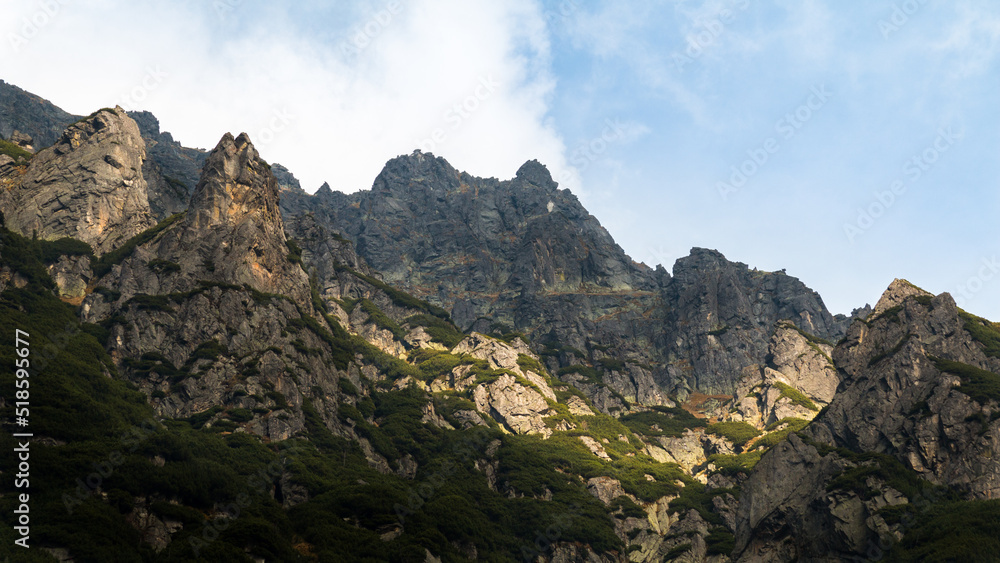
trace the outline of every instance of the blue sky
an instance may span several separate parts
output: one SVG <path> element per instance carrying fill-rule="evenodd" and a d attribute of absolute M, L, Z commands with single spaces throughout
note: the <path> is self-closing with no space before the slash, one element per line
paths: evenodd
<path fill-rule="evenodd" d="M 967 310 L 1000 320 L 1000 4 L 984 0 L 867 2 L 716 0 L 647 2 L 409 0 L 366 2 L 269 2 L 246 0 L 127 2 L 123 0 L 42 0 L 6 6 L 0 18 L 0 77 L 78 114 L 114 103 L 155 112 L 164 128 L 186 145 L 211 148 L 225 131 L 248 131 L 265 158 L 290 167 L 311 192 L 324 181 L 345 192 L 368 188 L 386 160 L 421 147 L 476 175 L 510 178 L 523 161 L 536 157 L 597 216 L 633 259 L 668 268 L 694 246 L 717 248 L 730 258 L 766 270 L 784 269 L 818 291 L 834 313 L 874 302 L 894 277 L 903 277 L 935 293 L 950 291 Z"/>

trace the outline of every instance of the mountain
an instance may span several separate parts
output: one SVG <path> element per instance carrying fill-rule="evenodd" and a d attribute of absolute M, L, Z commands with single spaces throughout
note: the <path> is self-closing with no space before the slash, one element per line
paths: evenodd
<path fill-rule="evenodd" d="M 874 308 L 856 309 L 851 319 L 831 316 L 816 293 L 783 272 L 762 272 L 698 247 L 667 271 L 633 262 L 572 194 L 555 186 L 543 165 L 528 161 L 511 180 L 481 179 L 456 171 L 442 159 L 418 152 L 389 161 L 369 192 L 306 194 L 290 170 L 262 160 L 248 135 L 226 133 L 209 153 L 182 147 L 148 114 L 107 108 L 70 122 L 43 148 L 12 131 L 44 131 L 59 108 L 20 112 L 24 93 L 0 101 L 0 131 L 12 130 L 0 147 L 0 321 L 30 343 L 0 347 L 0 362 L 31 366 L 0 373 L 1 449 L 30 449 L 30 500 L 14 479 L 0 480 L 0 556 L 20 561 L 477 561 L 591 562 L 859 560 L 976 560 L 997 543 L 1000 415 L 1000 325 L 958 309 L 949 294 L 934 296 L 903 280 L 894 281 Z M 0 472 L 24 472 L 12 455 L 1 457 Z"/>
<path fill-rule="evenodd" d="M 559 189 L 544 166 L 536 161 L 525 162 L 512 180 L 481 179 L 457 171 L 443 159 L 417 151 L 389 161 L 370 190 L 347 195 L 322 188 L 311 197 L 291 177 L 282 205 L 286 217 L 311 215 L 314 221 L 356 243 L 357 253 L 395 285 L 450 311 L 457 324 L 465 329 L 491 333 L 522 332 L 553 361 L 547 365 L 556 372 L 578 366 L 601 370 L 600 383 L 629 401 L 669 405 L 668 395 L 684 397 L 691 392 L 732 394 L 743 367 L 763 363 L 771 333 L 781 320 L 792 320 L 808 332 L 837 341 L 846 330 L 847 318 L 831 316 L 818 294 L 783 272 L 761 272 L 730 261 L 716 251 L 697 249 L 674 265 L 673 274 L 632 261 L 570 191 Z M 604 370 L 602 361 L 624 362 L 625 370 Z M 608 406 L 626 408 L 621 400 Z"/>

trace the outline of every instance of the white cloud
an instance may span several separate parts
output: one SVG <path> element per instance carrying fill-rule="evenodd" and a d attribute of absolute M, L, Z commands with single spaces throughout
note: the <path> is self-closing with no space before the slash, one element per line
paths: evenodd
<path fill-rule="evenodd" d="M 157 114 L 163 128 L 187 145 L 212 148 L 225 131 L 248 131 L 264 158 L 287 165 L 311 192 L 326 180 L 337 190 L 367 189 L 387 159 L 421 147 L 447 159 L 456 167 L 483 176 L 511 177 L 523 161 L 537 157 L 557 175 L 567 167 L 563 142 L 545 117 L 555 83 L 550 73 L 548 33 L 540 6 L 532 0 L 498 3 L 427 0 L 387 1 L 367 11 L 349 10 L 356 21 L 345 23 L 320 3 L 298 7 L 314 18 L 330 18 L 329 27 L 252 1 L 222 0 L 222 15 L 208 2 L 170 3 L 169 7 L 122 0 L 64 0 L 57 14 L 15 53 L 7 43 L 0 54 L 4 61 L 3 79 L 49 99 L 69 111 L 83 114 L 119 101 L 142 85 L 151 69 L 165 79 L 143 92 L 137 106 Z M 0 30 L 17 29 L 19 22 L 36 14 L 40 3 L 22 3 L 0 15 Z"/>

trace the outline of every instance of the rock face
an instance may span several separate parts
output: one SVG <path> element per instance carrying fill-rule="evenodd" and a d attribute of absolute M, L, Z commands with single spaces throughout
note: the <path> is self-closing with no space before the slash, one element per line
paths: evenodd
<path fill-rule="evenodd" d="M 321 415 L 332 422 L 340 392 L 336 383 L 347 366 L 332 357 L 335 352 L 320 330 L 294 328 L 304 315 L 314 315 L 308 279 L 300 265 L 289 258 L 277 202 L 276 182 L 246 136 L 225 135 L 209 158 L 187 214 L 173 221 L 104 274 L 95 284 L 113 290 L 89 295 L 83 304 L 84 319 L 110 324 L 109 351 L 121 364 L 120 369 L 153 399 L 154 408 L 163 416 L 183 417 L 217 408 L 257 409 L 266 413 L 246 421 L 248 430 L 273 439 L 285 439 L 303 428 L 302 405 L 308 388 L 318 395 L 312 398 Z"/>
<path fill-rule="evenodd" d="M 845 340 L 833 351 L 833 359 L 846 378 L 828 408 L 807 428 L 765 455 L 745 485 L 740 503 L 735 554 L 742 561 L 786 561 L 807 558 L 839 558 L 864 557 L 871 550 L 901 537 L 899 524 L 889 524 L 876 512 L 883 507 L 915 502 L 934 494 L 933 485 L 949 485 L 970 499 L 996 498 L 1000 493 L 1000 415 L 1000 397 L 976 390 L 975 382 L 1000 378 L 1000 359 L 988 347 L 989 338 L 1000 339 L 996 327 L 959 310 L 948 293 L 934 297 L 902 280 L 895 280 L 867 320 L 853 323 Z"/>
<path fill-rule="evenodd" d="M 790 323 L 782 323 L 771 338 L 766 364 L 762 366 L 751 366 L 746 368 L 734 394 L 734 407 L 737 411 L 731 418 L 749 423 L 760 429 L 786 418 L 813 419 L 821 408 L 827 405 L 834 397 L 841 379 L 830 356 L 834 347 L 827 342 L 802 331 Z"/>
<path fill-rule="evenodd" d="M 201 170 L 208 155 L 204 151 L 184 147 L 173 139 L 170 133 L 160 131 L 159 122 L 154 115 L 146 111 L 128 113 L 136 121 L 147 148 L 147 157 L 143 167 L 143 176 L 147 180 L 150 208 L 154 215 L 160 219 L 185 210 L 201 175 Z"/>
<path fill-rule="evenodd" d="M 418 151 L 389 161 L 370 190 L 346 195 L 323 186 L 313 197 L 305 194 L 289 174 L 281 206 L 288 217 L 310 216 L 313 223 L 355 242 L 358 254 L 394 284 L 449 310 L 459 327 L 485 332 L 517 329 L 527 333 L 535 347 L 550 347 L 554 369 L 583 363 L 600 367 L 601 358 L 630 362 L 621 370 L 603 369 L 603 379 L 588 393 L 598 403 L 601 394 L 610 391 L 645 404 L 669 404 L 668 394 L 696 390 L 731 393 L 744 367 L 764 363 L 770 337 L 779 319 L 791 319 L 809 333 L 838 339 L 846 328 L 846 319 L 831 317 L 818 295 L 787 274 L 751 271 L 743 264 L 728 262 L 719 252 L 697 249 L 674 265 L 674 275 L 633 262 L 568 190 L 559 190 L 544 166 L 533 160 L 524 164 L 512 180 L 482 179 L 459 172 L 442 159 Z"/>
<path fill-rule="evenodd" d="M 47 100 L 0 80 L 0 138 L 11 138 L 15 130 L 31 138 L 35 149 L 39 150 L 55 143 L 61 136 L 66 127 L 80 118 L 62 110 Z"/>
<path fill-rule="evenodd" d="M 672 305 L 665 315 L 667 326 L 661 341 L 668 357 L 674 360 L 670 367 L 672 379 L 683 382 L 691 388 L 710 392 L 732 392 L 736 380 L 745 367 L 765 363 L 772 335 L 780 321 L 789 320 L 808 333 L 834 340 L 845 330 L 845 319 L 833 317 L 826 309 L 819 295 L 794 278 L 782 272 L 764 272 L 749 269 L 745 264 L 730 262 L 717 251 L 695 248 L 688 257 L 678 260 L 674 267 L 672 280 L 665 292 L 665 301 Z"/>
<path fill-rule="evenodd" d="M 100 110 L 89 118 L 69 126 L 55 145 L 38 153 L 29 163 L 27 170 L 10 191 L 0 196 L 0 207 L 4 213 L 8 228 L 27 236 L 35 234 L 44 239 L 71 237 L 90 243 L 97 255 L 112 250 L 153 223 L 148 203 L 147 187 L 141 171 L 145 157 L 145 144 L 134 121 L 120 108 Z"/>
<path fill-rule="evenodd" d="M 179 267 L 164 265 L 169 272 L 156 278 L 157 290 L 184 291 L 196 286 L 199 280 L 213 280 L 241 286 L 245 284 L 260 292 L 286 295 L 299 302 L 309 303 L 309 281 L 303 269 L 289 257 L 291 250 L 285 241 L 284 222 L 279 212 L 277 185 L 266 164 L 259 156 L 245 133 L 236 138 L 227 133 L 206 160 L 202 176 L 192 197 L 189 209 L 177 228 L 167 231 L 158 241 L 155 252 L 156 258 Z M 137 286 L 149 285 L 141 280 L 136 280 Z"/>

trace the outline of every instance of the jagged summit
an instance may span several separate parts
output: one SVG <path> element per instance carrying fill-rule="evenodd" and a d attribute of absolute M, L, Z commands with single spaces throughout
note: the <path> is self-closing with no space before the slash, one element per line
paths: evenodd
<path fill-rule="evenodd" d="M 112 250 L 153 223 L 148 200 L 147 185 L 142 173 L 143 163 L 146 157 L 145 143 L 136 124 L 121 107 L 105 108 L 67 127 L 54 145 L 41 151 L 32 158 L 24 174 L 15 176 L 11 189 L 0 194 L 0 208 L 6 217 L 8 229 L 30 236 L 34 234 L 43 239 L 54 239 L 68 236 L 87 242 L 98 255 Z"/>
<path fill-rule="evenodd" d="M 516 173 L 515 178 L 542 187 L 555 189 L 557 185 L 554 181 L 547 167 L 537 160 L 533 159 L 526 162 L 520 167 Z"/>
<path fill-rule="evenodd" d="M 230 133 L 226 133 L 206 161 L 201 178 L 191 200 L 188 221 L 194 227 L 202 229 L 223 223 L 236 224 L 248 220 L 268 229 L 283 233 L 283 223 L 278 206 L 278 184 L 267 164 L 261 159 L 246 133 L 241 133 L 235 140 Z"/>
<path fill-rule="evenodd" d="M 909 297 L 919 295 L 932 296 L 934 295 L 918 287 L 906 280 L 896 278 L 889 286 L 880 298 L 870 315 L 876 316 L 893 307 L 900 305 Z"/>

